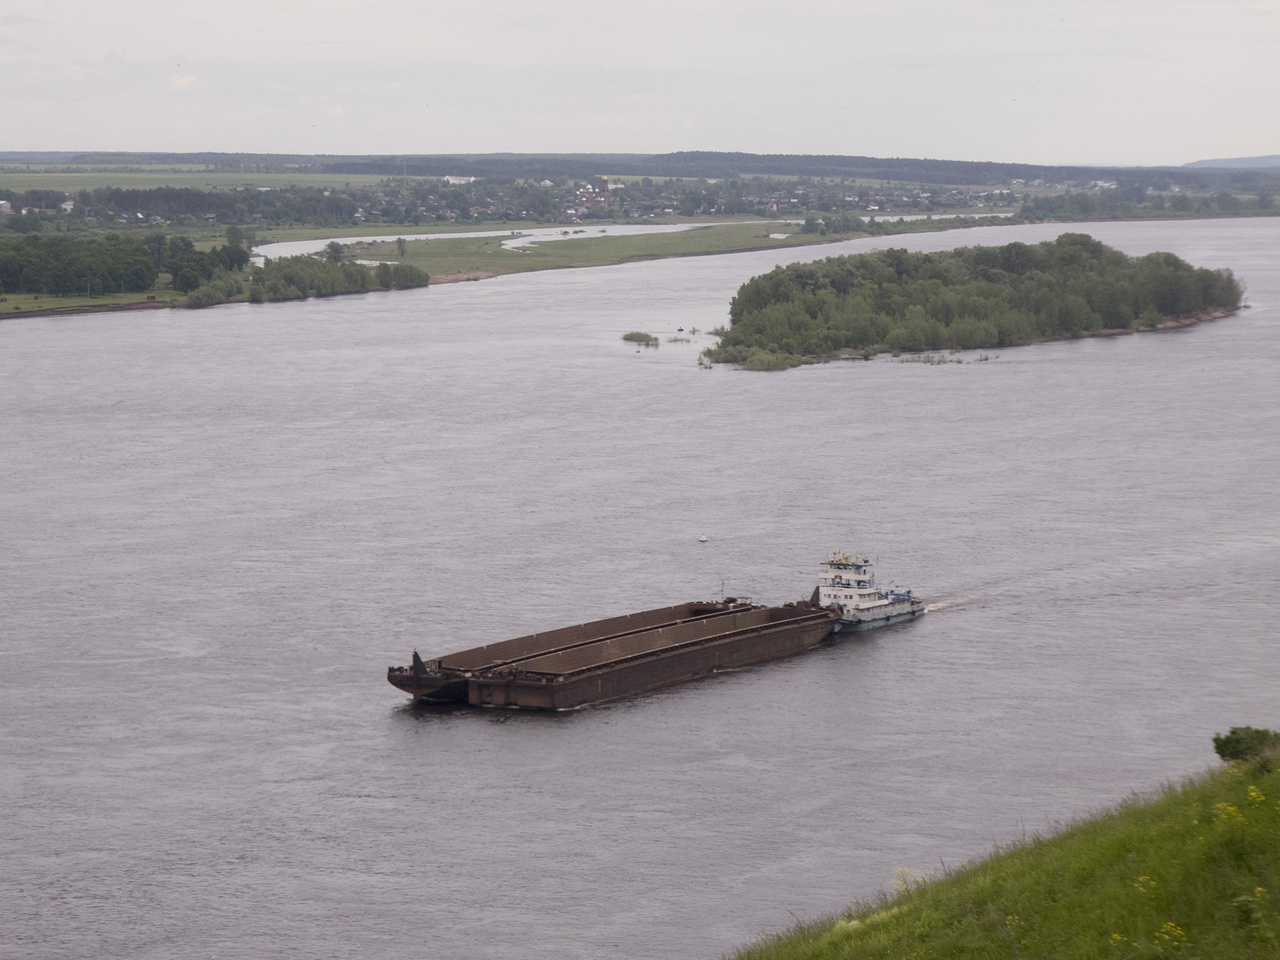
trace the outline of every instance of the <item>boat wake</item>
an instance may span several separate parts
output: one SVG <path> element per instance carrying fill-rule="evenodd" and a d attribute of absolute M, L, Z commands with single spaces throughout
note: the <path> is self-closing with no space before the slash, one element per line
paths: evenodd
<path fill-rule="evenodd" d="M 965 596 L 946 598 L 927 604 L 925 610 L 929 612 L 960 607 L 974 602 L 983 600 L 986 595 L 976 593 Z"/>

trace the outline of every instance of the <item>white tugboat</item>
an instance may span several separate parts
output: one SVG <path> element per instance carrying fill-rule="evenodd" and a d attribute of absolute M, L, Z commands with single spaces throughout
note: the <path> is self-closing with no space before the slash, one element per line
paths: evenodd
<path fill-rule="evenodd" d="M 891 587 L 883 591 L 876 588 L 874 567 L 868 557 L 836 553 L 823 562 L 814 602 L 817 606 L 841 612 L 841 618 L 835 627 L 835 631 L 849 631 L 870 628 L 917 617 L 924 614 L 926 610 L 924 603 L 913 596 L 911 589 Z"/>

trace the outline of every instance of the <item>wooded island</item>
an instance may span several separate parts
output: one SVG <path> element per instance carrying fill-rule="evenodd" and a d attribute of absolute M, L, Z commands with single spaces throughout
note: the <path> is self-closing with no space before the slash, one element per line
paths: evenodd
<path fill-rule="evenodd" d="M 1172 253 L 1158 252 L 1133 258 L 1084 234 L 1068 233 L 1034 246 L 1017 242 L 998 247 L 972 247 L 937 253 L 913 253 L 898 248 L 781 267 L 743 283 L 730 305 L 731 324 L 718 345 L 703 354 L 711 362 L 735 363 L 750 369 L 779 369 L 856 352 L 868 358 L 878 353 L 1015 346 L 1037 339 L 1069 338 L 1099 331 L 1139 329 L 1211 311 L 1226 312 L 1239 307 L 1243 291 L 1230 270 L 1196 269 Z"/>

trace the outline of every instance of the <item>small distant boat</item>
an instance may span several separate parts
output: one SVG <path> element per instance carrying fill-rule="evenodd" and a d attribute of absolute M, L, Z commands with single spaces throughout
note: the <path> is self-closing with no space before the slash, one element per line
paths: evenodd
<path fill-rule="evenodd" d="M 705 535 L 701 535 L 698 539 L 700 543 L 704 543 L 708 541 L 708 539 Z"/>

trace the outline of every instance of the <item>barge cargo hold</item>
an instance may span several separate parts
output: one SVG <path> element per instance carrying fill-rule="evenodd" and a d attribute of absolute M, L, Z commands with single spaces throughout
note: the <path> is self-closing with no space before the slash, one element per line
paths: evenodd
<path fill-rule="evenodd" d="M 425 661 L 415 651 L 411 667 L 389 667 L 387 680 L 419 701 L 558 711 L 650 690 L 717 672 L 782 658 L 816 646 L 833 633 L 841 612 L 802 602 L 773 608 L 729 601 L 717 603 L 687 603 L 512 639 Z"/>

